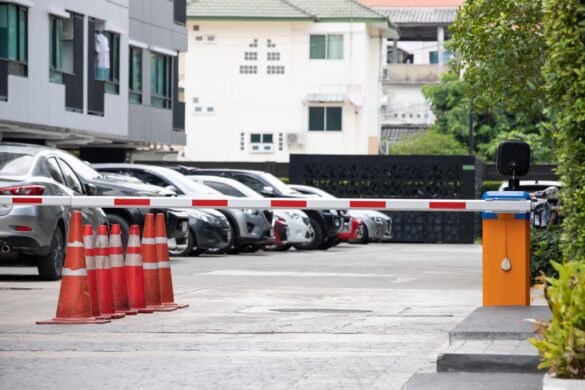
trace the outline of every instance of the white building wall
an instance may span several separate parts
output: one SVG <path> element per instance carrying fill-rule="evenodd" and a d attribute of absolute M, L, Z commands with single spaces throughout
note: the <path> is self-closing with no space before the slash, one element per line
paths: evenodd
<path fill-rule="evenodd" d="M 370 36 L 365 24 L 292 22 L 266 22 L 188 21 L 189 49 L 184 59 L 187 145 L 185 149 L 185 158 L 198 161 L 288 161 L 290 153 L 351 154 L 368 154 L 368 137 L 377 136 L 379 127 L 378 103 L 379 93 L 380 39 Z M 343 127 L 341 132 L 309 132 L 307 96 L 313 93 L 363 96 L 364 107 L 357 107 L 346 100 L 343 104 Z M 344 60 L 309 60 L 310 36 L 314 34 L 344 34 Z M 250 133 L 273 133 L 274 153 L 250 153 Z M 300 133 L 305 141 L 303 145 L 287 145 L 286 133 Z M 267 74 L 266 69 L 270 65 L 285 66 L 285 75 Z M 242 65 L 257 65 L 258 74 L 239 74 Z M 245 61 L 245 52 L 258 52 L 258 61 Z M 267 61 L 268 51 L 280 53 L 280 61 Z M 258 48 L 249 48 L 254 39 L 258 42 Z M 267 48 L 269 38 L 276 47 Z M 282 150 L 279 150 L 279 138 L 282 133 Z M 195 107 L 201 107 L 202 113 L 195 112 Z M 244 141 L 243 151 L 241 145 L 242 132 Z M 199 31 L 194 31 L 194 26 L 198 26 Z M 201 37 L 202 41 L 196 41 L 196 37 Z"/>

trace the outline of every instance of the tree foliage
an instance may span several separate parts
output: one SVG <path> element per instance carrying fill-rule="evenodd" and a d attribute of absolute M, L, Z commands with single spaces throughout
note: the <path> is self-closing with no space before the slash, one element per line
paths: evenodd
<path fill-rule="evenodd" d="M 563 189 L 564 221 L 563 252 L 566 259 L 585 260 L 585 2 L 578 0 L 544 0 L 544 21 L 547 50 L 548 53 L 543 71 L 546 82 L 546 91 L 548 99 L 548 112 L 557 141 L 559 172 L 564 185 Z"/>
<path fill-rule="evenodd" d="M 415 135 L 402 137 L 399 141 L 390 148 L 390 155 L 467 155 L 467 148 L 460 143 L 450 134 L 443 134 L 431 130 L 426 132 Z"/>
<path fill-rule="evenodd" d="M 474 153 L 484 161 L 492 162 L 495 158 L 497 147 L 501 141 L 508 139 L 519 139 L 528 142 L 533 148 L 532 160 L 536 163 L 546 163 L 554 161 L 553 142 L 551 135 L 542 132 L 538 122 L 534 123 L 526 120 L 526 116 L 507 112 L 502 108 L 502 104 L 498 104 L 498 106 L 490 111 L 484 109 L 473 112 Z M 436 119 L 433 129 L 440 133 L 453 135 L 461 144 L 468 144 L 471 103 L 465 89 L 465 81 L 460 80 L 458 76 L 451 72 L 442 76 L 441 83 L 423 86 L 423 94 L 431 103 Z"/>

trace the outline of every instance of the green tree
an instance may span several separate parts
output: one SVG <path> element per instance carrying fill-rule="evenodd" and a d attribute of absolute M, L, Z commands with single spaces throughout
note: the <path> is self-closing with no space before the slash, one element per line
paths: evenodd
<path fill-rule="evenodd" d="M 544 16 L 543 21 L 548 55 L 543 71 L 546 82 L 546 89 L 548 100 L 548 111 L 557 142 L 559 170 L 563 184 L 564 232 L 562 243 L 565 260 L 585 260 L 585 3 L 581 0 L 544 0 Z"/>
<path fill-rule="evenodd" d="M 468 149 L 460 143 L 450 134 L 444 134 L 431 130 L 426 132 L 415 135 L 402 137 L 399 141 L 390 148 L 390 155 L 468 155 Z"/>
<path fill-rule="evenodd" d="M 508 139 L 519 139 L 528 142 L 533 148 L 532 161 L 536 163 L 546 163 L 554 161 L 553 141 L 551 136 L 541 131 L 538 123 L 532 123 L 526 120 L 526 116 L 514 114 L 504 111 L 501 102 L 498 106 L 490 111 L 483 109 L 473 113 L 474 153 L 483 160 L 490 162 L 494 161 L 497 147 L 501 141 Z M 442 76 L 440 83 L 423 86 L 423 94 L 431 103 L 436 119 L 433 129 L 440 133 L 453 135 L 462 144 L 468 144 L 470 115 L 471 104 L 465 89 L 465 83 L 452 71 Z"/>

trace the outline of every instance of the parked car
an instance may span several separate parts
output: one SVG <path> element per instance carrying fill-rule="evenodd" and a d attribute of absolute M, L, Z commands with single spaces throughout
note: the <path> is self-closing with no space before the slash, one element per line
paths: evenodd
<path fill-rule="evenodd" d="M 310 223 L 308 215 L 301 210 L 289 209 L 277 209 L 273 211 L 275 221 L 282 220 L 287 225 L 286 238 L 285 242 L 272 242 L 266 247 L 270 250 L 286 251 L 296 244 L 305 244 L 310 243 L 315 233 Z M 260 198 L 261 195 L 247 186 L 233 179 L 216 176 L 186 176 L 197 182 L 208 186 L 228 196 L 252 198 Z M 276 235 L 282 237 L 282 226 L 274 226 L 283 224 L 276 222 L 273 226 Z"/>
<path fill-rule="evenodd" d="M 260 171 L 248 170 L 226 169 L 197 169 L 189 168 L 190 175 L 208 175 L 230 178 L 240 182 L 266 197 L 293 198 L 306 198 L 307 196 L 295 191 L 270 173 Z M 300 250 L 327 249 L 337 243 L 337 235 L 341 227 L 341 218 L 336 210 L 302 210 L 308 215 L 310 223 L 314 232 L 312 239 L 309 243 L 293 245 Z"/>
<path fill-rule="evenodd" d="M 354 218 L 361 220 L 363 224 L 361 234 L 361 238 L 357 239 L 359 243 L 365 243 L 369 241 L 377 241 L 382 242 L 389 241 L 392 237 L 392 218 L 381 212 L 374 210 L 350 210 L 349 214 Z M 298 192 L 310 195 L 326 198 L 335 198 L 334 196 L 318 188 L 302 185 L 297 185 L 291 184 L 290 187 Z"/>
<path fill-rule="evenodd" d="M 147 183 L 162 186 L 175 192 L 180 196 L 191 196 L 220 197 L 220 193 L 209 187 L 196 183 L 185 176 L 169 168 L 135 164 L 96 164 L 95 167 L 102 172 L 106 171 L 134 176 Z M 272 215 L 271 211 L 264 211 L 249 209 L 227 209 L 218 211 L 227 217 L 232 231 L 226 250 L 233 253 L 238 253 L 247 249 L 249 245 L 263 244 L 273 239 L 271 235 Z M 193 230 L 192 233 L 200 248 L 199 238 Z"/>
<path fill-rule="evenodd" d="M 37 266 L 41 278 L 47 280 L 60 280 L 63 265 L 68 233 L 71 217 L 71 208 L 62 206 L 50 206 L 6 205 L 0 207 L 0 261 L 5 262 L 32 265 Z M 41 146 L 6 143 L 0 143 L 0 195 L 17 196 L 80 196 L 94 193 L 96 188 L 89 184 L 84 184 L 77 175 L 73 167 L 64 160 L 58 150 Z M 92 225 L 97 229 L 97 225 L 107 223 L 106 215 L 101 208 L 82 208 L 83 223 Z"/>
<path fill-rule="evenodd" d="M 119 177 L 102 175 L 86 163 L 78 159 L 69 153 L 59 150 L 55 150 L 56 154 L 70 165 L 84 185 L 89 185 L 92 189 L 91 195 L 102 196 L 132 196 L 136 197 L 159 196 L 171 196 L 176 194 L 163 188 L 139 182 L 122 181 Z M 129 229 L 132 224 L 143 226 L 146 214 L 150 212 L 155 213 L 164 213 L 167 227 L 167 238 L 169 242 L 169 250 L 170 254 L 182 253 L 188 246 L 188 215 L 181 210 L 165 209 L 130 208 L 103 208 L 110 224 L 120 224 L 123 245 L 125 248 L 129 235 Z"/>
<path fill-rule="evenodd" d="M 519 189 L 521 191 L 529 192 L 532 196 L 536 192 L 545 190 L 550 187 L 562 188 L 562 184 L 560 181 L 540 180 L 520 180 Z M 509 185 L 508 181 L 505 181 L 500 184 L 499 191 L 507 191 Z"/>

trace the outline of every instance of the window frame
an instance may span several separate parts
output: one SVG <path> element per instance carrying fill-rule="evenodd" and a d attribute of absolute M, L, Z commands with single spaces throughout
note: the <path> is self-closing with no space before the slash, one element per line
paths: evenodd
<path fill-rule="evenodd" d="M 28 77 L 28 60 L 29 34 L 28 7 L 17 4 L 9 3 L 0 3 L 0 7 L 5 7 L 6 13 L 6 51 L 5 56 L 0 53 L 0 57 L 8 62 L 8 73 L 15 76 Z M 13 31 L 11 33 L 10 10 L 13 10 L 15 18 L 14 21 Z M 11 48 L 10 41 L 12 33 L 14 36 L 14 43 L 15 47 Z M 13 58 L 11 56 L 11 50 L 15 50 L 15 54 Z"/>
<path fill-rule="evenodd" d="M 121 34 L 110 31 L 104 31 L 101 33 L 107 37 L 110 51 L 109 60 L 109 70 L 105 79 L 96 77 L 96 79 L 101 80 L 105 82 L 104 91 L 106 93 L 117 95 L 119 94 L 120 86 L 120 59 L 121 49 L 120 45 L 121 39 Z M 97 61 L 95 67 L 97 71 Z"/>
<path fill-rule="evenodd" d="M 63 44 L 64 40 L 65 18 L 50 14 L 49 17 L 49 81 L 53 83 L 64 84 L 63 75 L 65 73 L 63 65 Z M 59 29 L 57 29 L 59 22 L 61 26 L 60 29 L 61 35 L 59 38 Z M 60 49 L 60 60 L 59 58 L 59 54 L 57 54 Z M 57 46 L 59 46 L 59 50 L 57 50 Z"/>
<path fill-rule="evenodd" d="M 343 106 L 339 105 L 331 105 L 329 106 L 309 106 L 308 111 L 308 131 L 313 132 L 343 132 Z M 338 129 L 337 128 L 333 129 L 328 128 L 328 124 L 329 112 L 327 112 L 332 109 L 339 110 L 340 125 Z M 322 110 L 323 121 L 322 128 L 311 128 L 312 121 L 311 118 L 311 114 L 315 110 Z"/>
<path fill-rule="evenodd" d="M 143 84 L 144 86 L 143 78 L 143 49 L 135 46 L 129 45 L 129 102 L 133 104 L 142 104 L 143 98 Z M 134 84 L 134 73 L 136 70 L 134 66 L 133 57 L 136 52 L 139 59 L 138 70 L 139 85 L 137 88 Z"/>
<path fill-rule="evenodd" d="M 343 33 L 328 33 L 324 34 L 310 34 L 309 39 L 309 60 L 316 60 L 339 61 L 343 61 L 345 56 L 345 48 L 344 46 L 345 42 L 345 38 Z M 329 51 L 331 37 L 341 37 L 341 58 L 332 58 L 330 55 L 330 49 Z M 323 57 L 313 57 L 313 37 L 324 37 L 325 41 Z"/>
<path fill-rule="evenodd" d="M 151 106 L 154 107 L 164 109 L 172 109 L 173 91 L 173 87 L 172 83 L 173 77 L 173 58 L 172 56 L 152 51 L 150 59 L 150 70 L 151 84 L 150 88 L 151 94 Z M 157 86 L 159 82 L 159 77 L 163 77 L 162 82 L 162 96 L 157 90 Z M 159 66 L 162 64 L 163 70 L 163 74 L 162 76 L 158 74 Z"/>

